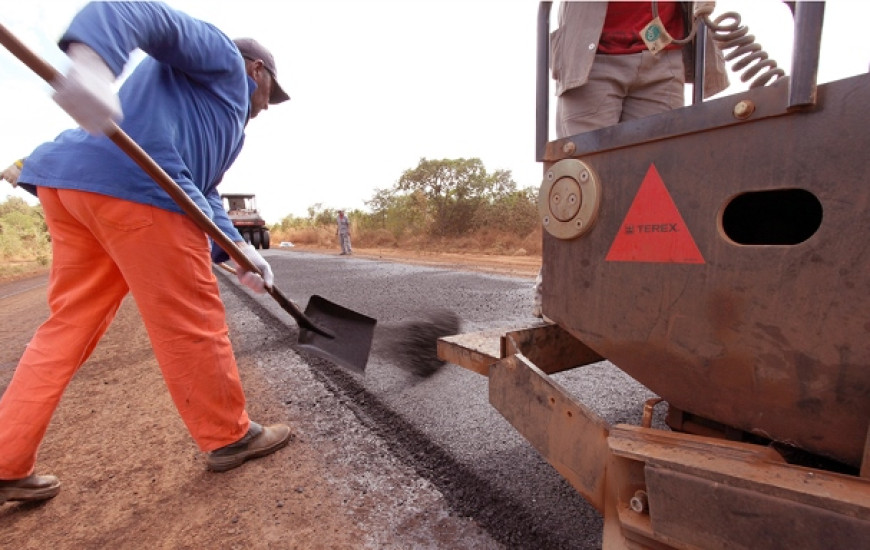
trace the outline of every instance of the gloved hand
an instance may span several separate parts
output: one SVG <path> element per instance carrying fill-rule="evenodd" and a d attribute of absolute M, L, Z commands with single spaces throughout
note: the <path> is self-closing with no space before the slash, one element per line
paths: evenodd
<path fill-rule="evenodd" d="M 1 177 L 10 183 L 13 187 L 17 187 L 17 182 L 19 177 L 21 173 L 22 165 L 20 160 L 14 163 L 4 170 L 0 176 Z"/>
<path fill-rule="evenodd" d="M 265 287 L 272 287 L 274 279 L 273 273 L 269 265 L 253 246 L 247 243 L 242 243 L 239 248 L 251 262 L 255 266 L 262 272 L 262 277 L 258 274 L 254 272 L 245 270 L 243 267 L 237 265 L 237 275 L 239 282 L 243 284 L 258 294 L 266 292 Z"/>
<path fill-rule="evenodd" d="M 111 86 L 116 77 L 105 62 L 93 49 L 82 43 L 70 43 L 67 53 L 73 63 L 65 76 L 51 83 L 55 91 L 53 98 L 80 126 L 92 135 L 102 135 L 111 129 L 113 121 L 118 123 L 122 118 L 121 106 L 117 95 Z"/>

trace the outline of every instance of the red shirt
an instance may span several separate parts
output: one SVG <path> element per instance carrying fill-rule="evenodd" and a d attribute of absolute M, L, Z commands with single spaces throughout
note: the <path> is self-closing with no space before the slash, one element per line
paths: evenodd
<path fill-rule="evenodd" d="M 648 49 L 640 36 L 641 31 L 653 18 L 651 2 L 635 2 L 609 1 L 608 7 L 597 51 L 604 54 L 624 54 L 637 53 Z M 680 39 L 684 38 L 684 29 L 682 12 L 677 2 L 658 2 L 658 14 L 667 31 L 673 38 Z M 672 44 L 665 49 L 674 49 L 680 47 Z"/>

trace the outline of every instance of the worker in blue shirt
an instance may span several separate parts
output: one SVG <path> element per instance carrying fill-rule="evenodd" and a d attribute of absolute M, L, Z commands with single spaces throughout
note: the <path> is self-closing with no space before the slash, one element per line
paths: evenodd
<path fill-rule="evenodd" d="M 267 455 L 287 444 L 291 432 L 287 425 L 262 426 L 249 419 L 217 283 L 212 270 L 209 238 L 153 180 L 104 135 L 114 121 L 141 146 L 244 253 L 263 275 L 239 268 L 240 281 L 259 293 L 273 283 L 269 263 L 235 231 L 224 209 L 216 187 L 242 149 L 246 124 L 271 105 L 290 99 L 279 84 L 274 59 L 267 49 L 253 39 L 232 40 L 212 25 L 157 2 L 93 2 L 79 11 L 58 43 L 73 61 L 63 81 L 55 83 L 54 100 L 80 124 L 33 150 L 16 175 L 18 185 L 38 194 L 52 240 L 53 256 L 48 288 L 50 316 L 31 339 L 0 402 L 0 501 L 49 499 L 59 493 L 60 483 L 55 476 L 34 474 L 38 448 L 68 382 L 98 344 L 128 292 L 136 301 L 170 394 L 195 443 L 206 455 L 207 469 L 218 471 L 231 469 L 251 458 Z M 147 54 L 117 92 L 110 87 L 137 47 Z"/>

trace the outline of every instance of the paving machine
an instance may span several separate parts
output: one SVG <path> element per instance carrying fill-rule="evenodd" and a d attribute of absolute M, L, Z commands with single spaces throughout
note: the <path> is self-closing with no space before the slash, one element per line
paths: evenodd
<path fill-rule="evenodd" d="M 817 85 L 824 2 L 791 3 L 796 37 L 790 76 L 739 93 L 706 101 L 697 88 L 692 106 L 564 139 L 548 140 L 548 46 L 550 2 L 539 5 L 537 154 L 544 173 L 539 199 L 543 227 L 543 322 L 523 329 L 450 336 L 438 340 L 438 357 L 488 376 L 490 402 L 604 517 L 604 548 L 870 548 L 870 178 L 864 168 L 870 143 L 870 73 Z M 640 425 L 611 425 L 549 376 L 606 359 L 660 397 L 644 403 Z M 667 426 L 653 427 L 656 414 L 665 414 Z"/>

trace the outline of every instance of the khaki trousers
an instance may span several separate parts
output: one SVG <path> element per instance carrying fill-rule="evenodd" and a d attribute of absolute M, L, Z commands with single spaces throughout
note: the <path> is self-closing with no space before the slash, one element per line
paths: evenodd
<path fill-rule="evenodd" d="M 107 329 L 128 291 L 135 299 L 170 394 L 186 426 L 202 451 L 210 451 L 242 439 L 249 425 L 244 396 L 225 321 L 225 313 L 211 266 L 207 236 L 185 215 L 92 193 L 39 187 L 38 192 L 52 239 L 53 256 L 48 289 L 49 319 L 40 326 L 29 343 L 0 402 L 0 479 L 19 479 L 33 473 L 39 446 L 61 397 L 75 372 L 87 359 Z"/>
<path fill-rule="evenodd" d="M 625 121 L 645 117 L 684 106 L 684 68 L 681 50 L 667 50 L 655 55 L 648 51 L 635 54 L 617 55 L 596 54 L 587 82 L 582 86 L 568 90 L 559 97 L 557 102 L 556 129 L 559 139 L 613 125 Z"/>

